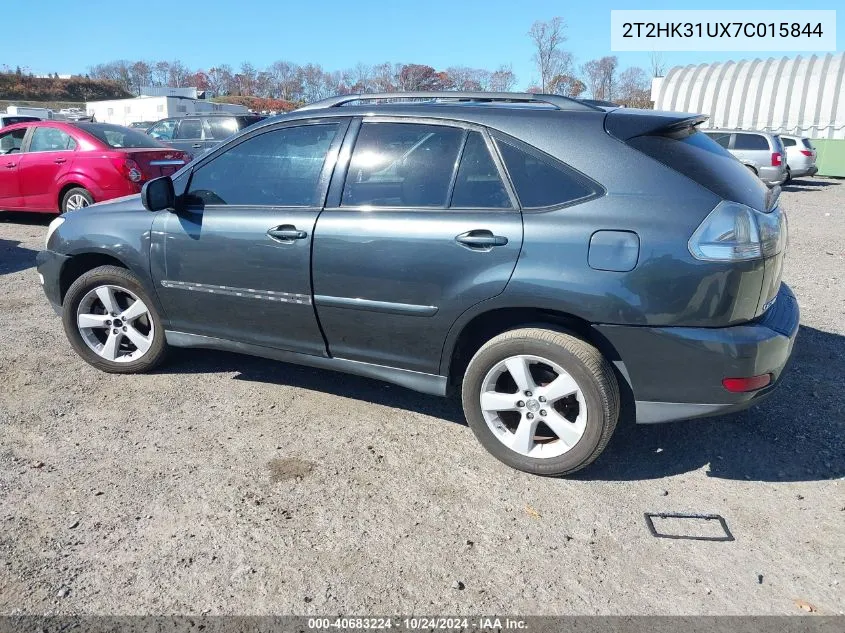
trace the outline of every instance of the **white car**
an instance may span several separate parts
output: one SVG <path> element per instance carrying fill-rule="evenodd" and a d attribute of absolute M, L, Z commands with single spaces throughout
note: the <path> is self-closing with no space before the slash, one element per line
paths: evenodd
<path fill-rule="evenodd" d="M 793 178 L 815 175 L 818 171 L 816 164 L 817 153 L 809 138 L 789 135 L 780 135 L 786 152 L 787 172 L 787 181 Z"/>

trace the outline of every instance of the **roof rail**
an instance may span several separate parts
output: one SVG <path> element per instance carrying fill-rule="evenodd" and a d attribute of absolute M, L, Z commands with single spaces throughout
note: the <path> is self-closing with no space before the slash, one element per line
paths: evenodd
<path fill-rule="evenodd" d="M 588 111 L 600 111 L 601 109 L 582 101 L 558 95 L 526 93 L 494 92 L 431 91 L 420 91 L 417 92 L 370 93 L 342 95 L 336 96 L 325 99 L 300 107 L 295 111 L 315 110 L 342 106 L 351 103 L 361 101 L 396 101 L 401 100 L 440 101 L 457 101 L 487 103 L 497 102 L 506 103 L 538 103 L 549 104 L 559 110 Z"/>

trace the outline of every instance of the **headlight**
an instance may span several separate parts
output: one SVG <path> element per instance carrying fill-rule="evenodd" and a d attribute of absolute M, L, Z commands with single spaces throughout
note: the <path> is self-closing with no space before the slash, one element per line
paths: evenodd
<path fill-rule="evenodd" d="M 49 241 L 52 235 L 59 226 L 65 222 L 65 217 L 59 216 L 52 221 L 48 226 L 45 241 L 45 249 L 48 247 Z"/>

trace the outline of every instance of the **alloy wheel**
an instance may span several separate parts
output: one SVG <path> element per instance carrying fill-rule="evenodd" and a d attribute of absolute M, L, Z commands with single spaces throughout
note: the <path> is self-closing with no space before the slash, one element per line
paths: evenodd
<path fill-rule="evenodd" d="M 498 362 L 486 375 L 482 383 L 480 402 L 483 418 L 496 438 L 511 450 L 528 457 L 544 459 L 557 457 L 571 450 L 582 437 L 586 428 L 588 413 L 585 398 L 581 388 L 573 377 L 553 361 L 535 355 L 515 355 Z"/>
<path fill-rule="evenodd" d="M 86 197 L 79 193 L 71 195 L 67 200 L 66 205 L 66 211 L 70 211 L 77 210 L 89 206 L 89 202 Z"/>
<path fill-rule="evenodd" d="M 123 287 L 115 285 L 103 285 L 90 290 L 79 303 L 76 316 L 77 328 L 85 344 L 100 357 L 107 361 L 121 363 L 137 361 L 145 355 L 152 345 L 154 338 L 154 322 L 146 305 L 137 295 Z"/>

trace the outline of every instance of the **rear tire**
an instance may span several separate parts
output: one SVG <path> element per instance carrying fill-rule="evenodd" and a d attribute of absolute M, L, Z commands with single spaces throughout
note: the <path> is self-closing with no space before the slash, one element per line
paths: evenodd
<path fill-rule="evenodd" d="M 152 300 L 136 277 L 124 268 L 109 265 L 96 268 L 80 276 L 70 287 L 63 302 L 62 317 L 65 332 L 73 348 L 86 362 L 100 370 L 111 373 L 141 373 L 151 370 L 164 360 L 167 349 L 163 324 Z"/>
<path fill-rule="evenodd" d="M 61 213 L 65 213 L 89 206 L 94 204 L 94 199 L 90 192 L 85 188 L 75 187 L 66 192 L 61 201 Z"/>
<path fill-rule="evenodd" d="M 786 172 L 786 177 L 784 181 L 784 185 L 788 183 L 792 180 L 791 171 L 789 167 L 787 167 Z"/>
<path fill-rule="evenodd" d="M 597 349 L 572 335 L 540 328 L 524 328 L 503 333 L 484 344 L 469 362 L 462 385 L 463 408 L 470 427 L 483 446 L 500 461 L 518 470 L 545 476 L 562 476 L 584 468 L 599 456 L 610 440 L 619 416 L 619 389 L 612 368 Z"/>

